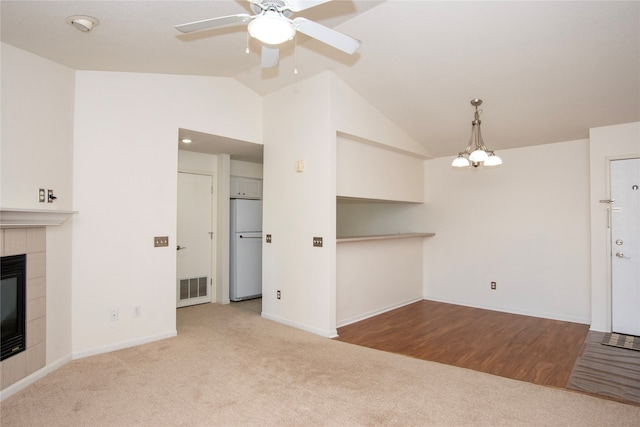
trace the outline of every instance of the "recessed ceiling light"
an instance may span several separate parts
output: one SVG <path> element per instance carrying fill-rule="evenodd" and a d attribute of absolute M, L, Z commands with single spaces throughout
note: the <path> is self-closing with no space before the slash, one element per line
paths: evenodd
<path fill-rule="evenodd" d="M 89 16 L 79 15 L 75 15 L 67 18 L 66 22 L 82 32 L 90 32 L 94 26 L 98 25 L 99 23 L 98 19 Z"/>
<path fill-rule="evenodd" d="M 192 142 L 192 140 L 187 138 L 184 138 L 180 141 L 183 143 L 187 144 Z"/>

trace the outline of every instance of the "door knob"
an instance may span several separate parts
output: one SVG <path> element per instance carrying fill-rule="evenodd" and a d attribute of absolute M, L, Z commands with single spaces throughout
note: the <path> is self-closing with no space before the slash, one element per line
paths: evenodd
<path fill-rule="evenodd" d="M 183 247 L 179 245 L 178 244 L 177 249 L 178 251 L 182 249 L 186 249 L 186 247 Z"/>

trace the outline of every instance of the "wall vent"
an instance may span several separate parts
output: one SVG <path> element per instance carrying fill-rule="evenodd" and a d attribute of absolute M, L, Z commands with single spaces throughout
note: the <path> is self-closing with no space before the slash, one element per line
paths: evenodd
<path fill-rule="evenodd" d="M 206 297 L 208 290 L 208 277 L 207 276 L 201 277 L 179 279 L 179 298 L 181 301 L 195 298 Z"/>

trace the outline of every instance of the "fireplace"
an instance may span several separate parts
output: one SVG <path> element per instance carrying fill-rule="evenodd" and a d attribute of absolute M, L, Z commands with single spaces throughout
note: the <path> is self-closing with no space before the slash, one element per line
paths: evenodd
<path fill-rule="evenodd" d="M 26 254 L 9 256 L 0 258 L 0 270 L 1 274 L 0 287 L 0 330 L 1 334 L 0 343 L 0 361 L 7 359 L 25 350 L 26 348 Z"/>
<path fill-rule="evenodd" d="M 0 303 L 1 333 L 0 388 L 3 392 L 46 366 L 47 351 L 46 334 L 47 327 L 46 304 L 47 287 L 46 278 L 46 228 L 34 226 L 26 227 L 7 227 L 5 223 L 4 210 L 1 211 L 3 217 L 0 224 L 0 255 L 1 269 L 0 274 L 1 284 Z"/>

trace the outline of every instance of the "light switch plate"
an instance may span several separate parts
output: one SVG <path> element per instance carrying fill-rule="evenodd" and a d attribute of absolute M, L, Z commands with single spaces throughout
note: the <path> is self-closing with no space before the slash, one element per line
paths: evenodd
<path fill-rule="evenodd" d="M 158 236 L 154 237 L 154 247 L 164 247 L 168 246 L 168 242 L 169 242 L 168 236 Z"/>

